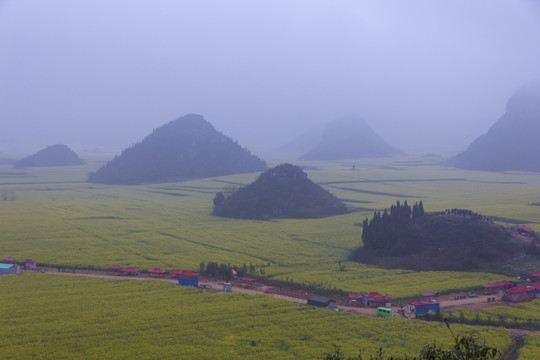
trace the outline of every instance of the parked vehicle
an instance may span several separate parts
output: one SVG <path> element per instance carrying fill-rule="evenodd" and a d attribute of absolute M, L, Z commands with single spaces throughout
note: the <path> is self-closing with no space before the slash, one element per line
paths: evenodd
<path fill-rule="evenodd" d="M 380 317 L 395 317 L 395 312 L 391 309 L 382 307 L 378 307 L 377 312 L 377 316 Z"/>

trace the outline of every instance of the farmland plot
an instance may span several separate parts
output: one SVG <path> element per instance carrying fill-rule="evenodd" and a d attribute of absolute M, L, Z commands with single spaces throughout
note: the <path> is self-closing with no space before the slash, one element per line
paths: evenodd
<path fill-rule="evenodd" d="M 381 210 L 398 200 L 423 201 L 426 211 L 437 211 L 455 207 L 472 209 L 497 218 L 504 224 L 524 223 L 540 231 L 540 206 L 529 205 L 540 201 L 540 175 L 531 173 L 495 173 L 464 171 L 438 165 L 433 159 L 384 159 L 334 162 L 302 162 L 310 178 L 358 210 L 350 214 L 322 219 L 257 221 L 220 218 L 210 216 L 214 194 L 252 182 L 259 174 L 247 174 L 164 184 L 133 186 L 98 185 L 85 183 L 86 173 L 96 168 L 95 164 L 73 167 L 15 170 L 5 167 L 1 168 L 0 193 L 14 194 L 14 200 L 0 200 L 2 235 L 0 242 L 0 255 L 21 259 L 32 258 L 42 264 L 103 268 L 116 264 L 147 269 L 154 267 L 197 270 L 200 262 L 209 262 L 256 265 L 257 275 L 329 289 L 359 292 L 378 291 L 397 297 L 411 297 L 428 290 L 442 292 L 471 287 L 505 278 L 489 274 L 436 272 L 425 274 L 399 270 L 383 270 L 346 261 L 351 251 L 361 244 L 361 221 L 375 210 Z M 340 272 L 339 262 L 346 267 Z"/>
<path fill-rule="evenodd" d="M 315 359 L 331 349 L 332 344 L 341 345 L 345 353 L 356 354 L 360 351 L 365 355 L 374 354 L 382 346 L 386 355 L 418 352 L 424 345 L 435 342 L 449 347 L 453 339 L 444 324 L 423 322 L 398 318 L 373 318 L 300 305 L 262 295 L 254 296 L 242 294 L 214 294 L 155 280 L 140 281 L 103 279 L 64 275 L 42 274 L 24 274 L 20 276 L 1 276 L 0 283 L 5 301 L 0 309 L 1 326 L 0 331 L 2 359 L 25 359 L 29 358 L 50 359 L 190 359 Z M 505 351 L 511 346 L 511 334 L 504 329 L 472 327 L 454 324 L 451 329 L 458 334 L 475 333 L 481 341 Z"/>

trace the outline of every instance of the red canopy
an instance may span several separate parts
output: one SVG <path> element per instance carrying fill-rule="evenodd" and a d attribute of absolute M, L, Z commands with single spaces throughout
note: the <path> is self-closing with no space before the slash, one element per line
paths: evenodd
<path fill-rule="evenodd" d="M 531 275 L 533 277 L 540 277 L 540 272 L 536 273 Z"/>
<path fill-rule="evenodd" d="M 11 257 L 8 257 L 4 259 L 1 261 L 8 262 L 14 262 L 17 260 Z"/>
<path fill-rule="evenodd" d="M 25 259 L 23 263 L 34 263 L 36 262 L 30 259 Z"/>
<path fill-rule="evenodd" d="M 166 271 L 159 268 L 154 268 L 150 270 L 149 269 L 148 273 L 155 274 L 162 274 L 166 273 Z"/>
<path fill-rule="evenodd" d="M 351 299 L 361 299 L 365 296 L 361 294 L 356 294 L 352 293 L 347 296 Z"/>
<path fill-rule="evenodd" d="M 435 294 L 431 292 L 425 292 L 420 295 L 426 297 L 431 297 L 435 296 Z"/>
<path fill-rule="evenodd" d="M 122 270 L 122 267 L 118 265 L 114 265 L 112 266 L 108 269 L 115 270 Z"/>
<path fill-rule="evenodd" d="M 127 267 L 121 270 L 122 272 L 131 273 L 135 273 L 139 271 L 140 270 L 133 267 Z"/>
<path fill-rule="evenodd" d="M 495 284 L 497 283 L 486 283 L 488 284 L 481 285 L 481 287 L 486 288 L 494 288 L 500 286 L 500 285 Z"/>
<path fill-rule="evenodd" d="M 530 289 L 530 287 L 521 287 L 523 288 L 518 287 L 514 287 L 504 291 L 507 293 L 512 294 L 518 294 L 523 293 Z"/>
<path fill-rule="evenodd" d="M 249 282 L 253 282 L 258 280 L 259 279 L 255 279 L 248 276 L 247 276 L 243 278 L 241 278 L 241 281 Z"/>
<path fill-rule="evenodd" d="M 195 277 L 200 275 L 191 271 L 186 271 L 181 274 L 183 276 Z"/>
<path fill-rule="evenodd" d="M 182 270 L 177 269 L 177 270 L 170 271 L 169 274 L 172 275 L 179 275 L 183 274 Z"/>
<path fill-rule="evenodd" d="M 389 296 L 385 296 L 377 292 L 371 292 L 368 294 L 364 295 L 364 297 L 374 299 L 372 300 L 379 301 L 389 301 L 393 300 L 393 298 Z"/>
<path fill-rule="evenodd" d="M 418 306 L 423 306 L 437 304 L 439 303 L 435 300 L 416 300 L 416 301 L 409 303 L 409 305 Z"/>

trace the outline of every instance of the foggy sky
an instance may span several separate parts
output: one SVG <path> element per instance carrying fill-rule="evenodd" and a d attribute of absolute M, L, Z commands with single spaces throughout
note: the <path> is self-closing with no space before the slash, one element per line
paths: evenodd
<path fill-rule="evenodd" d="M 180 0 L 0 0 L 0 153 L 33 152 L 57 143 L 64 143 L 76 151 L 98 147 L 117 152 L 139 141 L 153 129 L 186 114 L 200 113 L 219 130 L 256 153 L 283 145 L 315 124 L 327 122 L 348 114 L 358 114 L 391 145 L 410 153 L 423 154 L 429 152 L 451 155 L 462 150 L 478 136 L 484 133 L 503 114 L 508 98 L 524 83 L 540 76 L 540 4 L 534 0 L 443 0 L 439 1 L 359 0 L 186 1 Z"/>

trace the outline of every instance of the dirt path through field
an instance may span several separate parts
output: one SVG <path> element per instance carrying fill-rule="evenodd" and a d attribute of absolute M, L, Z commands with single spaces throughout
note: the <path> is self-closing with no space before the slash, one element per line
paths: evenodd
<path fill-rule="evenodd" d="M 309 293 L 303 290 L 291 287 L 287 287 L 277 284 L 265 281 L 251 284 L 240 281 L 231 282 L 232 286 L 232 293 L 239 292 L 249 294 L 262 294 L 300 304 L 306 304 L 308 297 L 316 294 Z M 507 302 L 502 301 L 498 295 L 488 295 L 462 294 L 457 294 L 447 294 L 436 298 L 440 305 L 441 310 L 469 309 L 478 310 L 493 306 L 510 306 Z M 178 284 L 178 279 L 167 276 L 133 275 L 127 275 L 119 273 L 113 273 L 106 271 L 100 271 L 73 269 L 39 268 L 36 270 L 21 270 L 21 273 L 47 273 L 63 275 L 73 275 L 126 280 L 141 280 L 156 279 L 169 282 L 174 284 Z M 339 309 L 345 311 L 355 314 L 359 314 L 371 316 L 376 316 L 376 308 L 354 305 L 350 305 L 348 297 L 340 296 L 330 296 L 335 300 Z M 230 292 L 224 292 L 224 283 L 201 276 L 199 278 L 199 286 L 207 291 L 219 294 L 230 294 Z M 540 331 L 533 331 L 517 329 L 507 329 L 511 332 L 540 335 Z M 393 306 L 394 310 L 397 314 L 398 306 Z M 495 301 L 490 300 L 495 297 Z"/>

